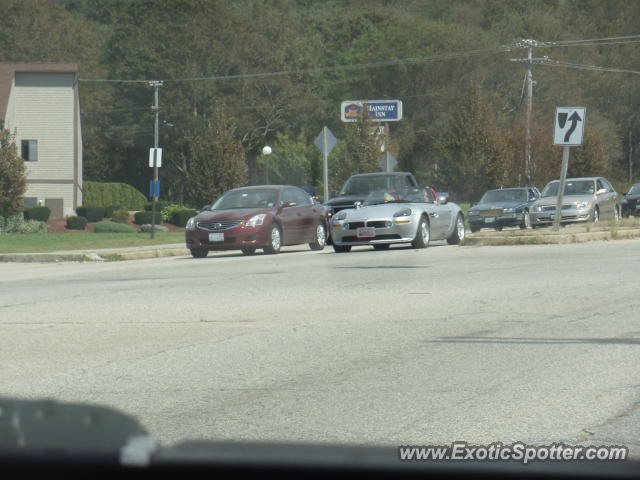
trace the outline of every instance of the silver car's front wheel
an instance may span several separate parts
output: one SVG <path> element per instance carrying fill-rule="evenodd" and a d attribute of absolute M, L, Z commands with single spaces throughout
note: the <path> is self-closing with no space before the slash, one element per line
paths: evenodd
<path fill-rule="evenodd" d="M 428 246 L 430 239 L 430 227 L 428 221 L 425 217 L 421 217 L 415 237 L 411 244 L 415 248 L 424 248 Z"/>
<path fill-rule="evenodd" d="M 447 238 L 447 242 L 452 245 L 458 245 L 464 240 L 466 232 L 464 223 L 464 219 L 462 214 L 458 213 L 454 230 L 451 235 Z"/>

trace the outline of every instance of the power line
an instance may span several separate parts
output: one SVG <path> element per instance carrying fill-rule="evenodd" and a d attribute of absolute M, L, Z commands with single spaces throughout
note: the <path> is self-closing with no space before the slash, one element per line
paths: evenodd
<path fill-rule="evenodd" d="M 272 72 L 267 72 L 240 74 L 207 76 L 178 78 L 159 80 L 165 82 L 184 82 L 214 80 L 223 80 L 256 78 L 321 73 L 355 70 L 376 68 L 408 64 L 413 64 L 447 60 L 461 58 L 502 53 L 511 51 L 515 46 L 502 46 L 490 48 L 448 53 L 421 57 L 413 57 L 402 59 L 346 65 L 339 65 Z M 110 83 L 149 83 L 156 80 L 145 80 L 137 79 L 133 80 L 121 79 L 93 79 L 79 78 L 83 82 Z"/>
<path fill-rule="evenodd" d="M 571 68 L 585 70 L 600 71 L 617 73 L 621 73 L 640 74 L 640 71 L 636 70 L 623 69 L 619 68 L 598 66 L 592 65 L 579 64 L 555 60 L 545 57 L 536 62 L 541 65 L 553 66 Z"/>

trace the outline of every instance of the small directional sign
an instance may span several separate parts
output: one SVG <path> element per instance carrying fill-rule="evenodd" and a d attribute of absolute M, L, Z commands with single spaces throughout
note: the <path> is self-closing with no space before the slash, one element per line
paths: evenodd
<path fill-rule="evenodd" d="M 154 166 L 161 167 L 162 165 L 162 148 L 150 148 L 149 151 L 149 167 L 153 168 Z"/>
<path fill-rule="evenodd" d="M 149 182 L 149 197 L 151 198 L 160 196 L 160 179 L 155 182 L 151 179 Z"/>
<path fill-rule="evenodd" d="M 556 111 L 554 135 L 554 145 L 569 146 L 579 146 L 583 145 L 584 130 L 584 126 L 586 115 L 586 107 L 557 107 Z"/>

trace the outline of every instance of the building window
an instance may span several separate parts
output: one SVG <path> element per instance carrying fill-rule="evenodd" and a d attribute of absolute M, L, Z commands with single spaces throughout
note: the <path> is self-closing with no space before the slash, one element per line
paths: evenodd
<path fill-rule="evenodd" d="M 38 145 L 37 140 L 22 140 L 21 145 L 21 155 L 24 161 L 38 161 Z"/>
<path fill-rule="evenodd" d="M 38 206 L 38 198 L 36 197 L 24 197 L 24 207 L 27 207 Z"/>

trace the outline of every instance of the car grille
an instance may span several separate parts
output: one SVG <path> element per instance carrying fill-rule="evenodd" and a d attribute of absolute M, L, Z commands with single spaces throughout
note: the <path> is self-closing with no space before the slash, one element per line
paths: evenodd
<path fill-rule="evenodd" d="M 542 207 L 542 210 L 546 212 L 553 211 L 557 210 L 556 209 L 556 206 L 546 206 Z M 567 210 L 573 207 L 571 206 L 573 205 L 563 205 L 562 208 L 562 210 Z"/>
<path fill-rule="evenodd" d="M 479 212 L 480 216 L 494 216 L 502 214 L 502 209 L 493 209 L 491 210 L 482 210 Z"/>
<path fill-rule="evenodd" d="M 353 230 L 364 227 L 383 228 L 387 228 L 386 223 L 386 221 L 369 221 L 365 222 L 359 221 L 361 222 L 352 222 L 348 223 L 348 229 Z"/>
<path fill-rule="evenodd" d="M 197 227 L 204 230 L 211 231 L 222 231 L 230 229 L 238 226 L 243 222 L 240 220 L 232 220 L 230 221 L 209 221 L 197 222 Z"/>

